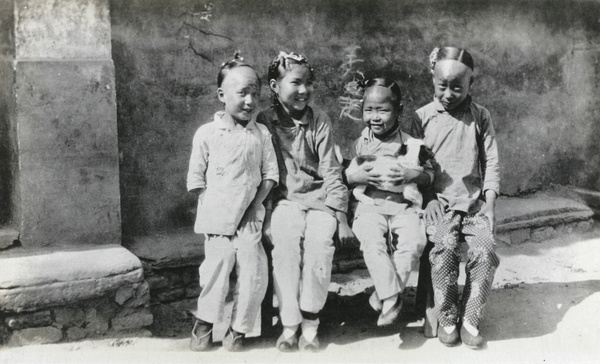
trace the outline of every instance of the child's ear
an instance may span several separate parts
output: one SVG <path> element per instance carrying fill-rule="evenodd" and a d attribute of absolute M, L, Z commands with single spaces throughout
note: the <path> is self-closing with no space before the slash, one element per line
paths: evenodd
<path fill-rule="evenodd" d="M 224 102 L 224 93 L 222 89 L 223 88 L 218 88 L 217 90 L 217 94 L 219 101 Z"/>
<path fill-rule="evenodd" d="M 474 77 L 472 74 L 469 81 L 469 87 L 472 87 L 474 81 Z"/>
<path fill-rule="evenodd" d="M 403 105 L 401 102 L 398 107 L 398 115 L 402 115 L 403 109 Z"/>
<path fill-rule="evenodd" d="M 276 80 L 274 79 L 270 79 L 269 82 L 269 86 L 271 90 L 275 93 L 279 92 L 278 91 L 278 85 Z"/>

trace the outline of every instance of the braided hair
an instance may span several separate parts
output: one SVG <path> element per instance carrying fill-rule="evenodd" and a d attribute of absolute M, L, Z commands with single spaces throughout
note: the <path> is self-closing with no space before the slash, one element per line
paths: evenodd
<path fill-rule="evenodd" d="M 236 51 L 232 60 L 230 60 L 221 64 L 217 79 L 217 86 L 220 87 L 229 71 L 232 69 L 240 67 L 248 67 L 254 71 L 256 75 L 258 83 L 260 89 L 261 83 L 260 78 L 253 67 L 243 61 L 245 60 L 240 55 L 240 51 Z"/>

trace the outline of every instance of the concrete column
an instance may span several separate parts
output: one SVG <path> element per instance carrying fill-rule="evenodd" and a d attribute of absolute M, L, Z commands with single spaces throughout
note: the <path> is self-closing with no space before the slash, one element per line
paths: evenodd
<path fill-rule="evenodd" d="M 0 53 L 2 57 L 0 105 L 1 121 L 8 137 L 1 140 L 11 172 L 4 171 L 0 183 L 0 198 L 8 199 L 11 211 L 6 220 L 18 229 L 23 247 L 30 248 L 95 244 L 119 244 L 121 227 L 114 66 L 111 57 L 111 32 L 108 0 L 2 0 L 0 20 L 2 27 Z"/>

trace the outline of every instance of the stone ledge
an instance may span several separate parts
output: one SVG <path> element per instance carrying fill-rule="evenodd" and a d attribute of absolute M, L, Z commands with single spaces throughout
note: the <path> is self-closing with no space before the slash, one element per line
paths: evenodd
<path fill-rule="evenodd" d="M 48 307 L 99 297 L 108 292 L 113 291 L 124 285 L 143 281 L 143 270 L 140 260 L 130 252 L 119 245 L 107 245 L 68 250 L 52 251 L 48 250 L 28 251 L 22 249 L 3 252 L 0 256 L 0 311 L 9 312 L 20 312 L 37 310 Z"/>

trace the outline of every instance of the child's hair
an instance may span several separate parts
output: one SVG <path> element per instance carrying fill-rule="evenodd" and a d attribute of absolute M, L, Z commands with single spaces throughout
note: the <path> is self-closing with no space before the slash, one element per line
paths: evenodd
<path fill-rule="evenodd" d="M 248 67 L 254 71 L 257 77 L 259 88 L 261 87 L 261 82 L 260 78 L 253 67 L 243 61 L 245 60 L 240 56 L 240 51 L 236 51 L 233 59 L 222 64 L 219 71 L 217 79 L 217 87 L 221 87 L 223 81 L 230 70 L 235 68 L 242 67 Z"/>
<path fill-rule="evenodd" d="M 444 47 L 440 49 L 436 47 L 431 53 L 429 57 L 430 66 L 433 71 L 437 62 L 445 60 L 455 60 L 461 62 L 472 70 L 474 70 L 474 62 L 472 57 L 470 53 L 465 49 L 454 47 Z"/>
<path fill-rule="evenodd" d="M 369 79 L 363 83 L 362 87 L 364 91 L 371 87 L 377 86 L 384 87 L 390 89 L 395 99 L 395 103 L 398 107 L 401 103 L 402 95 L 399 85 L 394 81 L 390 79 L 383 77 L 373 78 Z"/>
<path fill-rule="evenodd" d="M 278 80 L 283 74 L 287 69 L 291 68 L 291 65 L 295 64 L 302 65 L 306 65 L 310 71 L 311 74 L 314 78 L 314 71 L 312 67 L 308 61 L 305 57 L 294 52 L 288 53 L 281 51 L 273 60 L 269 66 L 268 71 L 268 78 L 269 82 L 272 79 Z"/>

